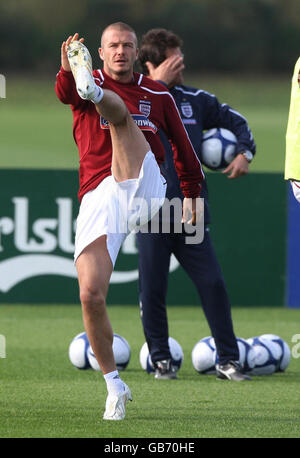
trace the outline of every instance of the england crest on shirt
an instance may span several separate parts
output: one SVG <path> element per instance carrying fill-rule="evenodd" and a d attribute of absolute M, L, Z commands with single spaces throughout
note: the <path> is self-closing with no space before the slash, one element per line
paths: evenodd
<path fill-rule="evenodd" d="M 191 104 L 188 102 L 185 102 L 181 103 L 181 109 L 182 113 L 185 117 L 190 118 L 193 116 L 193 110 Z"/>
<path fill-rule="evenodd" d="M 151 109 L 151 102 L 146 100 L 140 100 L 139 105 L 139 111 L 147 117 L 150 115 Z"/>

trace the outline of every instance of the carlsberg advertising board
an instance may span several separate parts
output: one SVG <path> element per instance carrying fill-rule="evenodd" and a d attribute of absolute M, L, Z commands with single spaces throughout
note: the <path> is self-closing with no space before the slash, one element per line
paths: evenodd
<path fill-rule="evenodd" d="M 1 183 L 0 206 L 0 303 L 74 303 L 79 302 L 77 275 L 73 260 L 76 221 L 79 205 L 77 197 L 78 183 L 78 173 L 73 171 L 23 170 L 1 170 L 0 175 Z M 111 286 L 109 296 L 111 303 L 121 303 L 138 304 L 137 282 L 138 278 L 138 255 L 135 239 L 135 234 L 129 234 L 123 245 L 111 279 Z M 178 267 L 177 261 L 172 257 L 171 267 L 172 271 Z"/>

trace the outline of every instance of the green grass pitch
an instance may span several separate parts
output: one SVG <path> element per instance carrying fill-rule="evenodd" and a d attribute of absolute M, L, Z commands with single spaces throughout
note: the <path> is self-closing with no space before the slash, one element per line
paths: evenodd
<path fill-rule="evenodd" d="M 126 419 L 121 422 L 108 422 L 102 420 L 106 396 L 106 388 L 102 374 L 91 370 L 81 371 L 72 366 L 68 358 L 68 347 L 73 337 L 83 330 L 80 305 L 2 305 L 0 311 L 1 332 L 6 338 L 6 359 L 0 359 L 0 438 L 14 437 L 103 438 L 237 438 L 242 437 L 255 438 L 284 438 L 299 437 L 300 423 L 299 360 L 293 358 L 286 372 L 265 376 L 254 377 L 250 382 L 237 383 L 217 380 L 214 375 L 199 375 L 192 366 L 191 353 L 194 343 L 210 333 L 200 307 L 169 307 L 170 335 L 177 339 L 182 346 L 185 358 L 177 381 L 158 380 L 141 369 L 139 361 L 139 351 L 144 342 L 138 306 L 109 306 L 109 312 L 115 331 L 127 339 L 131 347 L 132 354 L 130 362 L 122 377 L 130 386 L 133 394 L 133 402 L 128 404 Z M 299 311 L 279 308 L 247 308 L 233 308 L 236 335 L 246 338 L 268 332 L 279 334 L 291 345 L 291 337 L 299 331 Z"/>

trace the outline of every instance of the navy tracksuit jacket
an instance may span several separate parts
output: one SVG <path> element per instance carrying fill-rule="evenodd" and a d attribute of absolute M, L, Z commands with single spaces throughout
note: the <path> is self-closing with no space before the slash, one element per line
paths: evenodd
<path fill-rule="evenodd" d="M 204 239 L 201 244 L 185 244 L 185 233 L 156 234 L 146 233 L 136 233 L 139 252 L 139 291 L 142 321 L 145 335 L 153 363 L 170 357 L 168 342 L 168 327 L 166 307 L 166 298 L 170 259 L 172 252 L 190 277 L 198 291 L 202 306 L 215 342 L 220 364 L 224 364 L 230 360 L 239 360 L 239 353 L 234 333 L 231 315 L 230 304 L 224 280 L 209 234 L 207 225 L 210 221 L 208 202 L 207 186 L 204 180 L 201 195 L 205 200 L 205 221 L 206 229 Z M 184 124 L 196 153 L 200 152 L 202 139 L 202 131 L 217 127 L 223 127 L 232 131 L 238 139 L 238 151 L 250 150 L 254 155 L 256 147 L 246 119 L 226 104 L 220 104 L 215 96 L 205 91 L 181 85 L 173 87 L 170 91 L 174 98 Z M 166 158 L 161 170 L 167 181 L 167 196 L 170 200 L 174 197 L 183 197 L 173 162 L 173 156 L 171 147 L 163 132 L 159 133 L 166 149 Z"/>

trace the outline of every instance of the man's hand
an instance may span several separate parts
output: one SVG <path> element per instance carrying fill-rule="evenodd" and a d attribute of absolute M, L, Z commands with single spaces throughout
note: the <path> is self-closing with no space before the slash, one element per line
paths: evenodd
<path fill-rule="evenodd" d="M 242 154 L 238 154 L 235 158 L 229 165 L 229 166 L 222 171 L 223 174 L 229 174 L 227 178 L 232 179 L 237 178 L 244 175 L 248 173 L 249 169 L 249 164 L 247 160 Z"/>
<path fill-rule="evenodd" d="M 172 82 L 175 80 L 178 75 L 178 73 L 182 71 L 185 67 L 183 63 L 183 56 L 175 55 L 168 58 L 161 63 L 158 67 L 154 67 L 154 65 L 150 62 L 145 62 L 149 72 L 149 77 L 154 80 L 158 80 L 162 81 L 168 85 L 168 86 L 172 86 Z"/>
<path fill-rule="evenodd" d="M 61 50 L 61 64 L 62 68 L 66 71 L 71 71 L 67 55 L 67 48 L 69 44 L 73 41 L 77 41 L 83 42 L 84 40 L 84 38 L 80 38 L 78 41 L 79 34 L 77 33 L 76 32 L 73 36 L 69 36 L 67 40 L 62 43 Z"/>
<path fill-rule="evenodd" d="M 182 223 L 185 223 L 195 225 L 200 222 L 201 218 L 203 218 L 204 214 L 204 208 L 203 199 L 199 197 L 197 198 L 184 198 L 183 203 L 183 208 Z"/>

